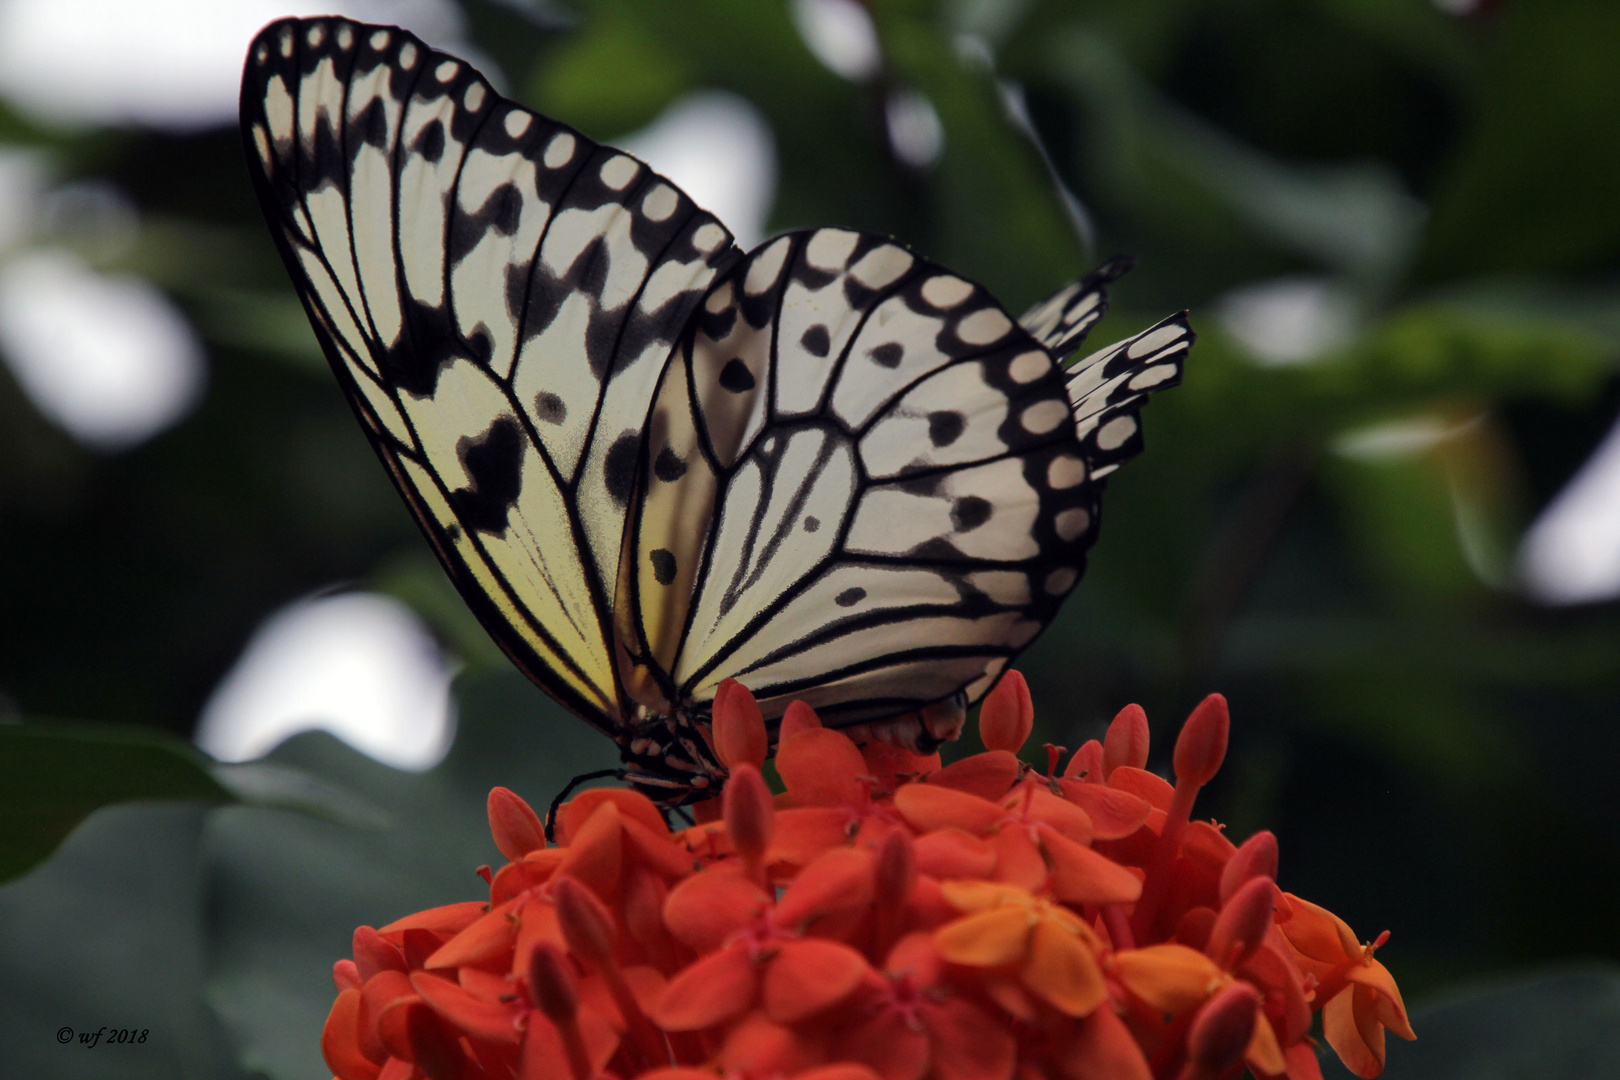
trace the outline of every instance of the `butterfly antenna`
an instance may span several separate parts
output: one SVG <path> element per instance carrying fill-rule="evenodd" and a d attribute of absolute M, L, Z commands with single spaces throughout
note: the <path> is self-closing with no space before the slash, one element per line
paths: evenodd
<path fill-rule="evenodd" d="M 545 835 L 548 843 L 555 843 L 555 825 L 557 814 L 561 805 L 578 786 L 592 780 L 610 777 L 623 780 L 627 777 L 624 769 L 604 769 L 575 776 L 556 797 L 551 803 L 545 823 Z"/>

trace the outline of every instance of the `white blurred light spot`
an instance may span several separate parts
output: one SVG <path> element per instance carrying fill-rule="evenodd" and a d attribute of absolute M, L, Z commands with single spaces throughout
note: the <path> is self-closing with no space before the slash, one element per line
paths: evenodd
<path fill-rule="evenodd" d="M 891 147 L 899 160 L 915 168 L 928 168 L 936 162 L 943 152 L 945 135 L 943 125 L 931 101 L 919 91 L 906 89 L 891 93 L 886 103 L 885 114 Z"/>
<path fill-rule="evenodd" d="M 196 736 L 197 745 L 220 761 L 237 762 L 261 757 L 290 736 L 309 730 L 326 730 L 377 761 L 401 769 L 423 771 L 442 761 L 453 739 L 455 720 L 450 684 L 455 670 L 421 620 L 401 602 L 375 593 L 353 592 L 296 602 L 267 618 L 205 706 Z"/>
<path fill-rule="evenodd" d="M 201 342 L 183 315 L 165 294 L 140 279 L 107 276 L 90 269 L 78 256 L 63 250 L 42 249 L 20 255 L 0 269 L 0 354 L 36 408 L 82 443 L 107 452 L 135 446 L 183 418 L 200 397 L 206 373 Z"/>
<path fill-rule="evenodd" d="M 763 240 L 776 186 L 775 140 L 769 123 L 754 105 L 735 94 L 714 89 L 690 93 L 674 103 L 653 123 L 616 143 L 624 150 L 649 164 L 688 194 L 697 205 L 717 216 L 733 233 L 739 245 L 748 250 Z"/>
<path fill-rule="evenodd" d="M 1446 15 L 1463 16 L 1473 14 L 1483 6 L 1483 0 L 1433 0 L 1434 7 Z"/>
<path fill-rule="evenodd" d="M 1620 423 L 1616 424 L 1583 466 L 1528 530 L 1519 553 L 1520 576 L 1533 596 L 1551 604 L 1571 604 L 1620 598 Z"/>
<path fill-rule="evenodd" d="M 462 28 L 461 11 L 449 0 L 23 0 L 0 0 L 0 93 L 30 115 L 62 125 L 135 123 L 180 130 L 235 123 L 242 64 L 252 36 L 268 22 L 287 15 L 345 14 L 364 21 L 402 24 L 436 47 L 458 47 Z"/>
<path fill-rule="evenodd" d="M 1266 366 L 1280 366 L 1312 360 L 1349 342 L 1356 330 L 1357 314 L 1354 301 L 1344 289 L 1325 279 L 1295 277 L 1255 283 L 1228 292 L 1217 301 L 1217 313 L 1224 330 L 1246 348 L 1255 360 Z"/>
<path fill-rule="evenodd" d="M 1335 452 L 1350 459 L 1372 462 L 1407 458 L 1426 452 L 1446 440 L 1461 434 L 1479 421 L 1478 416 L 1458 424 L 1432 415 L 1407 418 L 1384 422 L 1353 430 L 1338 437 L 1331 446 Z"/>
<path fill-rule="evenodd" d="M 881 63 L 881 54 L 877 34 L 869 12 L 856 0 L 792 0 L 792 17 L 809 51 L 828 69 L 850 81 L 863 81 L 877 73 Z"/>

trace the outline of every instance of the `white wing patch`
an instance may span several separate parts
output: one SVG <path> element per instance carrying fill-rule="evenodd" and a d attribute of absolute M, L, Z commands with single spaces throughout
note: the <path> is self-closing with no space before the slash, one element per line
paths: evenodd
<path fill-rule="evenodd" d="M 659 373 L 714 275 L 739 256 L 722 227 L 644 165 L 502 98 L 472 69 L 398 31 L 327 19 L 275 23 L 259 35 L 244 73 L 243 118 L 261 202 L 326 351 L 377 449 L 464 596 L 524 671 L 600 728 L 618 730 L 623 706 L 612 653 L 611 600 L 647 410 Z"/>

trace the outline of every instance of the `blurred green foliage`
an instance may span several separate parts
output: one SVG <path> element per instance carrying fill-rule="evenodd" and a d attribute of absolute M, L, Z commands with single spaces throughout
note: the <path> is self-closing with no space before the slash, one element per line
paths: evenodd
<path fill-rule="evenodd" d="M 630 133 L 693 88 L 727 88 L 756 104 L 773 128 L 779 158 L 774 227 L 842 224 L 889 233 L 982 282 L 1015 311 L 1117 250 L 1139 255 L 1097 337 L 1113 341 L 1185 306 L 1200 334 L 1184 383 L 1145 412 L 1149 450 L 1111 482 L 1102 537 L 1082 587 L 1026 658 L 1041 738 L 1076 746 L 1130 700 L 1147 706 L 1162 742 L 1198 696 L 1219 689 L 1234 703 L 1232 751 L 1209 807 L 1239 837 L 1265 826 L 1281 836 L 1283 885 L 1341 913 L 1363 937 L 1394 930 L 1381 955 L 1413 999 L 1507 970 L 1576 958 L 1620 959 L 1620 808 L 1612 778 L 1620 737 L 1620 604 L 1549 609 L 1524 597 L 1512 561 L 1524 529 L 1577 469 L 1620 412 L 1620 124 L 1619 8 L 1606 0 L 1495 0 L 1464 16 L 1413 0 L 872 0 L 884 64 L 870 81 L 848 82 L 818 64 L 777 0 L 576 0 L 567 19 L 523 16 L 524 5 L 468 0 L 474 39 L 503 66 L 518 96 L 604 140 Z M 391 832 L 234 809 L 199 825 L 195 812 L 103 811 L 42 871 L 0 892 L 0 908 L 39 919 L 94 887 L 94 845 L 151 847 L 151 872 L 209 915 L 150 924 L 194 951 L 168 1030 L 196 1053 L 164 1074 L 309 1076 L 327 963 L 346 949 L 346 928 L 463 895 L 419 886 L 494 856 L 478 836 L 479 790 L 502 781 L 543 802 L 559 776 L 612 763 L 609 748 L 520 684 L 449 591 L 326 372 L 253 204 L 235 134 L 52 133 L 5 115 L 0 134 L 52 152 L 62 177 L 105 177 L 133 196 L 143 216 L 134 245 L 102 265 L 155 280 L 181 302 L 208 340 L 213 365 L 207 399 L 185 423 L 133 452 L 101 458 L 72 444 L 0 377 L 1 686 L 17 712 L 146 725 L 182 735 L 259 620 L 280 604 L 336 582 L 380 587 L 414 604 L 471 665 L 463 731 L 501 743 L 500 766 L 406 778 L 303 739 L 286 755 L 392 814 Z M 1214 316 L 1227 290 L 1289 275 L 1327 283 L 1352 312 L 1348 332 L 1323 355 L 1294 365 L 1265 365 Z M 1613 975 L 1541 981 L 1434 1013 L 1437 1046 L 1477 1046 L 1510 994 L 1577 996 L 1532 1030 L 1563 1039 L 1556 1017 L 1613 1015 Z M 926 94 L 944 126 L 944 154 L 928 169 L 898 161 L 885 137 L 884 102 L 899 89 Z M 45 951 L 0 955 L 0 984 L 100 977 L 139 993 L 136 975 Z M 245 887 L 246 852 L 267 843 L 285 895 Z M 418 798 L 460 822 L 459 842 L 415 809 Z M 71 980 L 39 999 L 67 1001 Z"/>

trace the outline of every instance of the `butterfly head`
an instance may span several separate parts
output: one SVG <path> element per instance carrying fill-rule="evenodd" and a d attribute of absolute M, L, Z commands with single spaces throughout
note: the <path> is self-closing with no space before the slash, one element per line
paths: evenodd
<path fill-rule="evenodd" d="M 719 794 L 728 774 L 718 759 L 705 732 L 709 716 L 691 714 L 679 709 L 667 713 L 644 710 L 629 726 L 628 734 L 619 741 L 625 781 L 660 806 L 673 807 L 703 801 Z"/>

